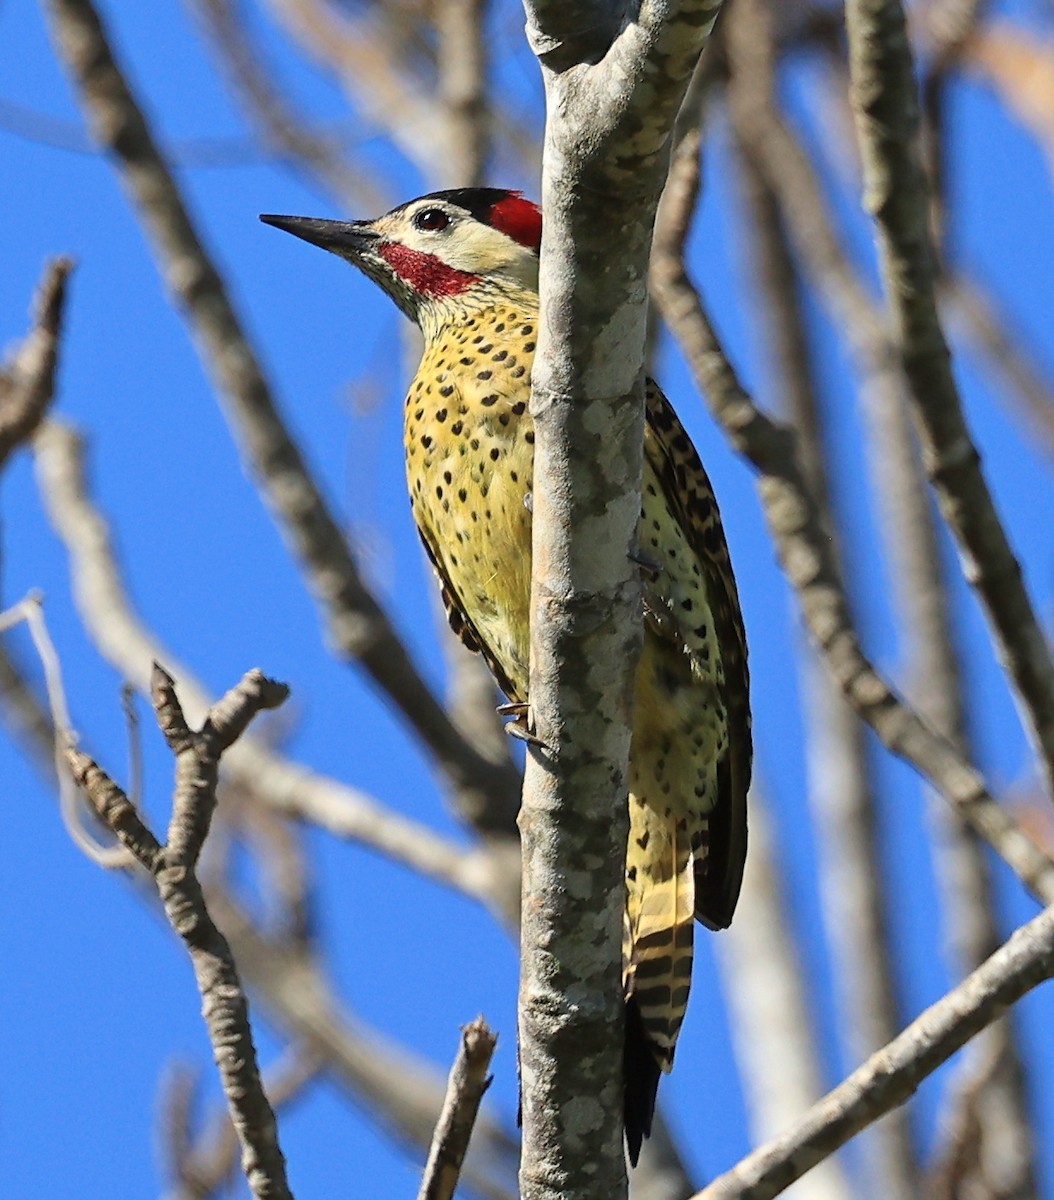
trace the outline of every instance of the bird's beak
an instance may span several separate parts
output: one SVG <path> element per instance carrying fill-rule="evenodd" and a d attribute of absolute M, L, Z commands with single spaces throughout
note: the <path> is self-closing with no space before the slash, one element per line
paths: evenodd
<path fill-rule="evenodd" d="M 286 215 L 260 214 L 260 220 L 264 223 L 286 231 L 308 242 L 346 258 L 356 259 L 381 237 L 370 226 L 371 222 L 348 222 Z"/>

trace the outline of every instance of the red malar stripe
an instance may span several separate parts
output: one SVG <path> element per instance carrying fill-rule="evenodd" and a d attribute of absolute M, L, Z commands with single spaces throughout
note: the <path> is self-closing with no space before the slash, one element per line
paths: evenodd
<path fill-rule="evenodd" d="M 457 295 L 479 281 L 479 276 L 454 269 L 435 256 L 418 251 L 394 242 L 381 242 L 377 247 L 377 251 L 388 263 L 414 290 L 423 295 L 436 296 Z"/>

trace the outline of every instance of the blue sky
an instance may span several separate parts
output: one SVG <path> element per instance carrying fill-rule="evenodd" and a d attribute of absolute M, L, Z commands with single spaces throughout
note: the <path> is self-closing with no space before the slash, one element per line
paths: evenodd
<path fill-rule="evenodd" d="M 169 648 L 217 693 L 256 665 L 293 686 L 286 752 L 457 838 L 426 761 L 367 680 L 326 653 L 315 608 L 248 478 L 180 317 L 170 306 L 143 234 L 106 159 L 41 141 L 43 119 L 28 139 L 0 112 L 0 342 L 19 338 L 45 257 L 62 252 L 75 256 L 56 414 L 87 433 L 94 496 L 111 521 L 133 603 Z M 175 1059 L 196 1065 L 211 1104 L 218 1099 L 189 963 L 155 912 L 76 852 L 63 831 L 52 794 L 4 733 L 0 737 L 9 836 L 0 881 L 4 983 L 0 987 L 0 1156 L 10 1196 L 148 1196 L 162 1187 L 155 1145 L 157 1080 Z M 336 215 L 332 204 L 279 164 L 180 169 L 179 177 L 305 454 L 360 547 L 366 573 L 432 682 L 443 682 L 428 576 L 405 502 L 401 449 L 402 319 L 365 278 L 256 221 L 259 211 Z M 460 1025 L 482 1010 L 501 1035 L 490 1102 L 508 1122 L 515 1112 L 514 1023 L 516 953 L 479 908 L 361 849 L 309 831 L 321 935 L 340 992 L 356 1015 L 447 1069 Z M 764 529 L 751 474 L 705 415 L 678 355 L 665 348 L 658 372 L 714 477 L 736 566 L 751 645 L 758 771 L 768 793 L 830 1083 L 853 1065 L 838 1047 L 816 881 L 815 837 L 810 825 L 797 669 L 798 621 Z M 951 157 L 955 253 L 990 286 L 1054 373 L 1053 210 L 1049 171 L 1033 140 L 978 83 L 953 89 Z M 5 604 L 41 587 L 79 731 L 116 775 L 124 771 L 126 740 L 117 677 L 84 634 L 70 600 L 66 559 L 42 512 L 29 456 L 20 453 L 3 477 L 2 597 Z M 812 299 L 808 311 L 832 442 L 837 508 L 850 540 L 849 563 L 868 650 L 897 678 L 902 667 L 850 359 L 838 331 Z M 244 135 L 245 127 L 183 6 L 105 4 L 119 51 L 164 139 L 173 146 Z M 910 1018 L 948 986 L 921 792 L 910 771 L 872 747 L 882 787 L 880 821 L 903 1009 Z M 957 373 L 993 491 L 1042 617 L 1049 622 L 1054 592 L 1052 465 L 969 355 L 958 356 Z M 702 934 L 694 997 L 675 1072 L 662 1089 L 689 1160 L 701 1179 L 745 1153 L 749 1138 L 708 938 Z M 293 1185 L 302 1196 L 356 1194 L 365 1168 L 373 1197 L 403 1197 L 416 1188 L 417 1166 L 326 1083 L 281 1119 Z M 774 387 L 754 313 L 723 118 L 718 114 L 707 150 L 705 197 L 690 261 L 743 376 L 763 402 Z M 955 617 L 971 686 L 971 725 L 984 769 L 998 794 L 1035 783 L 1028 748 L 975 601 L 957 582 Z M 1 99 L 75 127 L 80 118 L 36 4 L 11 0 L 0 8 Z M 1050 989 L 1040 989 L 1017 1010 L 1032 1074 L 1046 1196 L 1054 1196 L 1054 1025 Z M 347 117 L 336 86 L 263 24 L 276 73 L 320 122 Z M 521 95 L 524 122 L 540 119 L 540 90 L 518 37 L 519 7 L 500 4 L 495 19 L 502 85 Z M 148 808 L 158 822 L 166 815 L 170 762 L 144 711 Z M 390 180 L 395 200 L 430 186 L 369 130 L 361 150 Z M 1006 872 L 996 871 L 1006 930 L 1036 912 Z M 922 1145 L 932 1142 L 941 1080 L 923 1087 L 915 1115 Z M 838 218 L 859 254 L 870 253 L 867 221 L 840 195 Z M 786 86 L 803 124 L 816 64 L 799 61 Z M 258 1021 L 258 1041 L 267 1062 L 281 1043 Z M 1013 5 L 1014 16 L 1035 21 L 1040 5 Z"/>

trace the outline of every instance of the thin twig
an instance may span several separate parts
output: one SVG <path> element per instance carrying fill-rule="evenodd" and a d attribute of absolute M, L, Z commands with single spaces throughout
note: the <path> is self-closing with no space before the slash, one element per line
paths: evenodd
<path fill-rule="evenodd" d="M 72 725 L 62 675 L 61 662 L 49 632 L 43 609 L 43 597 L 37 593 L 32 593 L 19 603 L 0 614 L 0 633 L 21 621 L 26 624 L 43 671 L 50 716 L 48 728 L 59 793 L 60 812 L 66 829 L 75 845 L 92 861 L 105 868 L 122 868 L 130 865 L 129 855 L 122 846 L 102 845 L 83 825 L 79 794 L 70 775 L 66 760 L 67 750 L 78 742 L 78 736 Z"/>
<path fill-rule="evenodd" d="M 192 1139 L 189 1118 L 194 1089 L 194 1077 L 185 1071 L 172 1074 L 160 1104 L 168 1149 L 169 1171 L 174 1181 L 164 1200 L 209 1200 L 227 1186 L 238 1167 L 239 1143 L 228 1111 L 223 1109 L 216 1112 L 197 1136 Z M 318 1053 L 302 1045 L 292 1044 L 263 1072 L 263 1088 L 273 1109 L 278 1112 L 302 1095 L 309 1085 L 317 1080 L 325 1065 Z"/>
<path fill-rule="evenodd" d="M 340 1082 L 381 1129 L 424 1154 L 430 1144 L 445 1092 L 443 1079 L 433 1065 L 350 1012 L 334 993 L 326 972 L 316 957 L 289 943 L 264 935 L 227 892 L 210 893 L 209 904 L 226 932 L 248 985 L 265 1001 L 270 1015 L 290 1037 L 316 1048 L 325 1056 L 328 1072 Z M 462 1170 L 465 1184 L 491 1200 L 510 1200 L 515 1193 L 515 1169 L 518 1141 L 489 1114 L 480 1113 Z"/>
<path fill-rule="evenodd" d="M 40 424 L 53 400 L 67 281 L 73 266 L 72 258 L 57 258 L 48 263 L 33 303 L 34 328 L 0 367 L 0 469 L 16 448 L 26 442 Z"/>
<path fill-rule="evenodd" d="M 274 1114 L 262 1088 L 249 1021 L 248 1006 L 229 944 L 214 923 L 206 905 L 195 869 L 214 809 L 218 759 L 260 710 L 280 706 L 289 690 L 254 670 L 212 708 L 200 730 L 189 729 L 170 676 L 155 666 L 152 692 L 157 720 L 176 756 L 176 780 L 168 843 L 161 846 L 123 792 L 87 754 L 70 748 L 68 764 L 95 811 L 153 878 L 170 924 L 183 940 L 191 958 L 202 999 L 203 1012 L 231 1116 L 242 1151 L 242 1166 L 252 1194 L 262 1200 L 291 1200 Z"/>
<path fill-rule="evenodd" d="M 488 1070 L 498 1036 L 490 1030 L 483 1017 L 479 1016 L 462 1030 L 459 1050 L 449 1076 L 443 1105 L 431 1144 L 417 1200 L 452 1200 L 482 1098 L 491 1081 Z"/>

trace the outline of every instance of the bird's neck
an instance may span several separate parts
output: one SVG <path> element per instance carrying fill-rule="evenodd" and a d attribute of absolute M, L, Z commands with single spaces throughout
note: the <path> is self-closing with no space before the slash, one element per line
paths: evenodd
<path fill-rule="evenodd" d="M 533 319 L 538 315 L 539 305 L 537 292 L 519 285 L 482 281 L 477 285 L 455 296 L 433 298 L 419 309 L 417 318 L 427 346 L 443 341 L 455 330 L 500 309 L 516 309 L 524 318 Z"/>

